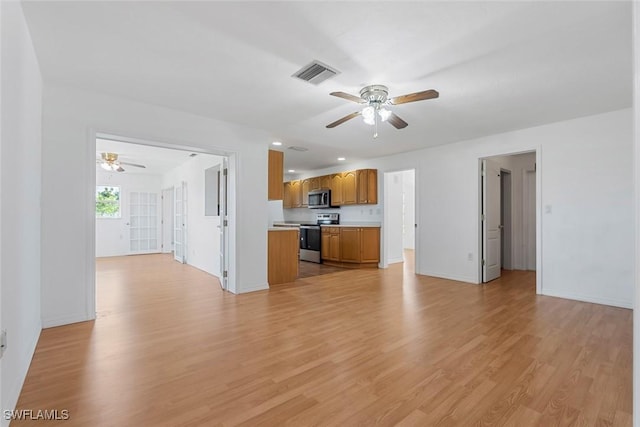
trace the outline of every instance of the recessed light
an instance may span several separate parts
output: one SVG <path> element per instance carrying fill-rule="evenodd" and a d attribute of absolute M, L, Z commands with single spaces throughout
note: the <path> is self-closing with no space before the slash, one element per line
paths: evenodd
<path fill-rule="evenodd" d="M 290 169 L 289 168 L 288 173 L 293 173 L 296 171 L 294 169 Z"/>
<path fill-rule="evenodd" d="M 339 161 L 343 161 L 347 159 L 343 157 L 342 157 L 338 157 L 337 160 Z"/>
<path fill-rule="evenodd" d="M 277 146 L 281 146 L 282 144 L 282 142 L 276 141 L 272 142 L 272 145 Z"/>

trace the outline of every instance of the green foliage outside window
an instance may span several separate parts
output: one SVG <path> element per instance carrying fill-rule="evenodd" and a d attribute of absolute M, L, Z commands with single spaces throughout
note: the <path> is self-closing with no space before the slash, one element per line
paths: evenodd
<path fill-rule="evenodd" d="M 120 191 L 119 187 L 112 187 L 98 186 L 96 190 L 96 217 L 101 218 L 120 218 Z"/>

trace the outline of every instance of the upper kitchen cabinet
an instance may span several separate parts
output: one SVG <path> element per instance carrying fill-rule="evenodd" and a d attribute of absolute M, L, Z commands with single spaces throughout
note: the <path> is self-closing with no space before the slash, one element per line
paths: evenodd
<path fill-rule="evenodd" d="M 357 172 L 355 171 L 342 172 L 342 205 L 358 204 L 358 197 L 357 192 L 358 188 L 357 183 Z"/>
<path fill-rule="evenodd" d="M 285 182 L 283 186 L 284 197 L 283 200 L 283 208 L 296 208 L 302 206 L 302 197 L 301 192 L 302 188 L 301 181 L 297 180 Z"/>
<path fill-rule="evenodd" d="M 310 191 L 327 188 L 331 190 L 331 205 L 335 206 L 365 204 L 378 204 L 377 185 L 377 169 L 361 169 L 317 177 L 313 177 L 298 181 L 292 181 L 284 183 L 284 199 L 283 208 L 308 207 L 308 195 Z"/>
<path fill-rule="evenodd" d="M 301 181 L 301 203 L 302 207 L 308 207 L 308 193 L 311 191 L 318 190 L 320 187 L 320 177 L 315 177 L 313 178 L 308 178 Z"/>
<path fill-rule="evenodd" d="M 342 173 L 337 173 L 331 175 L 329 188 L 331 189 L 331 204 L 334 206 L 339 206 L 343 204 L 343 199 L 342 195 L 343 191 L 342 178 Z"/>
<path fill-rule="evenodd" d="M 331 175 L 327 175 L 319 177 L 318 178 L 319 188 L 317 189 L 331 189 Z"/>
<path fill-rule="evenodd" d="M 279 151 L 269 150 L 268 153 L 268 200 L 283 200 L 284 193 L 283 190 L 283 179 L 284 157 L 284 153 Z"/>
<path fill-rule="evenodd" d="M 356 175 L 357 186 L 357 204 L 377 204 L 377 170 L 373 169 L 356 170 L 357 176 Z"/>

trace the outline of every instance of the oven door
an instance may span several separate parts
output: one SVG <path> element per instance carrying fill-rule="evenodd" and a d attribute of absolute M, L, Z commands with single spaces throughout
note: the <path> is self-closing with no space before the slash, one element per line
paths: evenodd
<path fill-rule="evenodd" d="M 320 253 L 321 231 L 319 226 L 302 226 L 300 229 L 300 259 L 306 261 L 320 263 Z"/>

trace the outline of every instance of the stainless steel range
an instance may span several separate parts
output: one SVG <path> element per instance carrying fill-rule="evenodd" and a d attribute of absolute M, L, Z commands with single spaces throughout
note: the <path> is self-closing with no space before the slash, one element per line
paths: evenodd
<path fill-rule="evenodd" d="M 323 213 L 316 215 L 316 223 L 312 225 L 300 225 L 300 260 L 321 263 L 321 233 L 320 224 L 339 224 L 339 214 L 335 213 Z"/>

